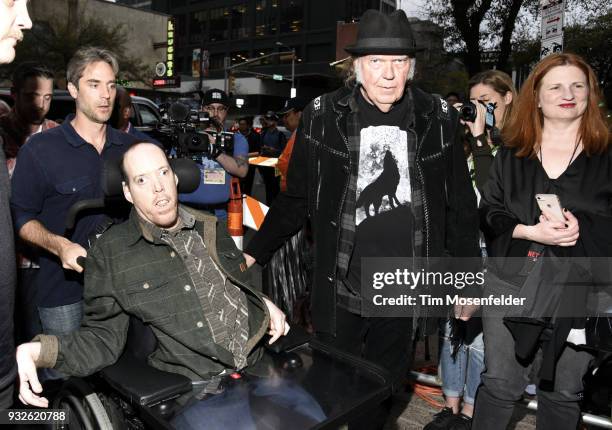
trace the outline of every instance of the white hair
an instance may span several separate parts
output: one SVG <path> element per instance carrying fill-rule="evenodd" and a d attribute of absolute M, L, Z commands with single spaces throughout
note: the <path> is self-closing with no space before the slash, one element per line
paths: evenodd
<path fill-rule="evenodd" d="M 354 68 L 355 81 L 358 85 L 362 83 L 362 76 L 361 65 L 360 67 L 361 62 L 359 61 L 361 57 L 355 59 L 354 64 L 353 62 Z M 413 80 L 415 73 L 416 67 L 416 58 L 410 56 L 410 68 L 406 78 L 406 82 Z"/>

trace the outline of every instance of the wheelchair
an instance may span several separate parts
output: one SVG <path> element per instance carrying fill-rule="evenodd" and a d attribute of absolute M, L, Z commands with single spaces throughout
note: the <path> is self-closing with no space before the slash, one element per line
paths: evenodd
<path fill-rule="evenodd" d="M 288 335 L 266 348 L 263 361 L 266 365 L 266 377 L 296 386 L 324 414 L 324 419 L 313 420 L 290 408 L 286 408 L 256 393 L 249 381 L 254 377 L 246 373 L 233 373 L 223 377 L 221 384 L 225 392 L 246 392 L 250 411 L 256 428 L 312 428 L 317 429 L 338 428 L 373 409 L 391 395 L 391 386 L 385 371 L 374 365 L 312 338 L 301 327 L 293 326 Z M 204 381 L 193 381 L 183 375 L 165 372 L 147 365 L 147 357 L 156 349 L 157 341 L 151 329 L 141 321 L 131 316 L 125 349 L 116 363 L 87 378 L 71 378 L 64 382 L 57 395 L 50 399 L 52 408 L 69 410 L 69 423 L 53 425 L 55 429 L 116 430 L 173 429 L 173 421 L 200 400 Z M 104 198 L 77 203 L 67 218 L 67 231 L 73 227 L 79 211 L 105 207 L 113 197 L 121 195 L 121 180 L 117 166 L 107 163 L 104 170 Z M 199 170 L 191 160 L 180 159 L 170 161 L 179 179 L 179 192 L 189 192 L 197 187 L 199 180 Z M 207 428 L 204 421 L 201 428 Z"/>

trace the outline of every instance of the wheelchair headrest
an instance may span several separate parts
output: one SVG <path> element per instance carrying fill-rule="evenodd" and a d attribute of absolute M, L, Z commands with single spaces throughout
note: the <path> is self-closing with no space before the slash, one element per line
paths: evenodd
<path fill-rule="evenodd" d="M 200 182 L 200 170 L 195 162 L 189 159 L 182 158 L 180 159 L 173 159 L 169 160 L 170 166 L 178 178 L 178 193 L 190 193 L 197 189 Z M 103 190 L 106 197 L 114 197 L 123 195 L 122 186 L 122 177 L 120 169 L 120 160 L 106 160 L 103 173 Z"/>
<path fill-rule="evenodd" d="M 67 235 L 74 229 L 78 215 L 88 210 L 99 210 L 108 207 L 117 207 L 117 198 L 123 202 L 122 179 L 120 168 L 120 160 L 117 159 L 105 160 L 102 176 L 102 185 L 104 197 L 93 199 L 79 201 L 71 206 L 66 217 L 65 223 Z M 201 175 L 200 170 L 195 162 L 189 159 L 171 159 L 169 163 L 179 180 L 178 187 L 178 193 L 189 193 L 195 191 L 199 185 Z"/>

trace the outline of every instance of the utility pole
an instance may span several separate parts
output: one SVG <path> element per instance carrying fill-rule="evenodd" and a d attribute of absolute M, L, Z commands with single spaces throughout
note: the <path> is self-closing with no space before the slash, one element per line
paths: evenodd
<path fill-rule="evenodd" d="M 290 48 L 282 42 L 278 41 L 275 44 L 280 47 L 284 48 L 290 51 L 292 56 L 291 73 L 291 83 L 290 98 L 292 98 L 296 97 L 295 78 L 295 65 L 296 51 L 294 47 Z"/>
<path fill-rule="evenodd" d="M 291 74 L 292 72 L 291 79 L 291 83 L 290 98 L 294 98 L 296 97 L 295 78 L 295 48 L 292 48 L 292 69 Z"/>
<path fill-rule="evenodd" d="M 205 35 L 204 28 L 204 21 L 200 21 L 201 30 L 200 47 L 199 68 L 199 90 L 201 91 L 203 87 L 203 64 L 204 42 Z"/>
<path fill-rule="evenodd" d="M 231 70 L 231 58 L 229 57 L 224 57 L 224 91 L 227 95 L 228 93 L 228 71 Z"/>

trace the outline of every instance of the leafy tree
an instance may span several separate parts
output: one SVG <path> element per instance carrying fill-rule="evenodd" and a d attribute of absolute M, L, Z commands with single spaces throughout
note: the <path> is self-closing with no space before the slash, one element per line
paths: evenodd
<path fill-rule="evenodd" d="M 592 16 L 583 24 L 575 24 L 564 28 L 564 51 L 576 53 L 584 58 L 587 63 L 591 65 L 597 75 L 600 87 L 605 88 L 612 85 L 612 58 L 609 53 L 609 48 L 612 44 L 612 11 L 600 17 Z M 524 68 L 528 69 L 540 59 L 540 39 L 531 38 L 517 42 L 512 56 L 512 61 L 517 68 Z"/>
<path fill-rule="evenodd" d="M 581 26 L 575 25 L 565 29 L 564 38 L 564 49 L 581 55 L 591 66 L 597 74 L 600 85 L 603 88 L 612 84 L 612 58 L 610 55 L 610 48 L 612 45 L 612 11 L 600 17 L 593 17 L 588 20 L 585 26 Z"/>
<path fill-rule="evenodd" d="M 534 38 L 534 29 L 539 29 L 540 23 L 538 17 L 540 0 L 431 0 L 426 7 L 430 19 L 442 27 L 445 33 L 446 45 L 449 50 L 460 54 L 470 76 L 482 70 L 481 55 L 483 50 L 497 50 L 499 54 L 495 65 L 497 69 L 509 71 L 510 67 L 509 60 L 513 51 L 513 44 L 527 41 Z M 584 20 L 601 14 L 602 8 L 601 1 L 589 0 L 568 0 L 568 10 L 580 10 L 580 18 Z M 607 4 L 611 0 L 604 0 Z"/>
<path fill-rule="evenodd" d="M 0 69 L 0 77 L 9 78 L 15 66 L 21 62 L 35 60 L 47 64 L 56 74 L 58 78 L 65 77 L 66 67 L 70 59 L 79 48 L 86 46 L 95 46 L 108 49 L 116 54 L 119 62 L 120 70 L 118 78 L 147 83 L 149 77 L 153 73 L 138 59 L 128 55 L 125 48 L 129 36 L 124 24 L 109 25 L 92 17 L 81 15 L 75 17 L 73 13 L 67 20 L 63 20 L 59 15 L 55 21 L 34 21 L 32 30 L 24 32 L 24 39 L 19 46 L 15 60 L 10 66 Z"/>

